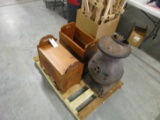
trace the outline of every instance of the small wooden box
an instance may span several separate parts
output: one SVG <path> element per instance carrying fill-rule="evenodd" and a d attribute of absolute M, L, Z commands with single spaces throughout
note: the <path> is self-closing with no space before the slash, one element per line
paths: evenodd
<path fill-rule="evenodd" d="M 77 11 L 76 26 L 80 29 L 92 36 L 93 38 L 98 39 L 99 39 L 105 36 L 109 36 L 114 34 L 116 30 L 118 23 L 119 23 L 120 15 L 119 15 L 113 20 L 101 25 L 99 25 L 90 19 L 85 16 L 80 9 L 78 10 Z"/>
<path fill-rule="evenodd" d="M 82 74 L 83 68 L 83 64 L 81 63 L 71 54 L 59 43 L 58 45 L 59 46 L 54 48 L 49 42 L 48 39 L 51 38 L 55 39 L 52 35 L 48 35 L 48 36 L 43 37 L 40 41 L 39 45 L 37 46 L 40 62 L 41 66 L 44 67 L 47 73 L 52 76 L 55 81 L 55 82 L 60 90 L 64 93 L 65 92 L 71 87 L 76 84 L 80 82 Z"/>
<path fill-rule="evenodd" d="M 83 31 L 81 30 L 77 27 L 76 27 L 74 22 L 67 24 L 61 27 L 61 30 L 59 34 L 60 39 L 60 43 L 62 43 L 62 45 L 63 45 L 69 50 L 80 60 L 85 61 L 89 60 L 92 56 L 97 50 L 97 39 L 95 39 Z"/>

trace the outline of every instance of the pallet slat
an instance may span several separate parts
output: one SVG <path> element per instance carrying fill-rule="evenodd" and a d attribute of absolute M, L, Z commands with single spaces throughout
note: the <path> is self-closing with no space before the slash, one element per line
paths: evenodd
<path fill-rule="evenodd" d="M 69 104 L 73 107 L 71 108 L 74 108 L 75 109 L 84 102 L 95 93 L 91 90 L 89 89 L 86 91 L 74 100 Z"/>
<path fill-rule="evenodd" d="M 63 100 L 66 101 L 64 102 L 70 106 L 70 103 L 68 99 Z M 78 111 L 76 109 L 72 109 L 72 111 L 75 113 L 73 114 L 78 114 Z"/>
<path fill-rule="evenodd" d="M 78 91 L 85 86 L 85 85 L 84 81 L 81 80 L 80 84 L 77 84 L 72 87 L 68 90 L 66 90 L 68 91 L 64 93 L 63 96 L 64 98 L 68 98 L 69 97 Z"/>

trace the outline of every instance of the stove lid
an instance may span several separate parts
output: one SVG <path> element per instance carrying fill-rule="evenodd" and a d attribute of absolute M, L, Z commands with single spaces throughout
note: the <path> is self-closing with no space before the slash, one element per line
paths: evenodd
<path fill-rule="evenodd" d="M 110 57 L 115 58 L 124 58 L 128 56 L 131 52 L 131 48 L 127 41 L 121 38 L 120 40 L 116 35 L 114 35 L 112 36 L 105 37 L 99 40 L 98 43 L 98 48 L 99 48 L 101 52 Z"/>

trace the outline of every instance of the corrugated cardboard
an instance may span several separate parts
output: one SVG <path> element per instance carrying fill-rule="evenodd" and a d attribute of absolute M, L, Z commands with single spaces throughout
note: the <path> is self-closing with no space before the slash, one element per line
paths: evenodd
<path fill-rule="evenodd" d="M 101 25 L 96 24 L 95 22 L 85 16 L 80 9 L 78 10 L 77 11 L 76 26 L 80 29 L 84 31 L 93 37 L 93 38 L 98 39 L 99 39 L 105 36 L 109 36 L 114 34 L 116 30 L 117 26 L 119 22 L 120 16 L 118 16 L 113 20 Z"/>
<path fill-rule="evenodd" d="M 147 27 L 145 28 L 141 28 L 137 26 L 134 26 L 128 40 L 129 44 L 133 46 L 138 48 L 139 47 L 141 46 L 142 42 L 143 42 L 147 32 Z"/>

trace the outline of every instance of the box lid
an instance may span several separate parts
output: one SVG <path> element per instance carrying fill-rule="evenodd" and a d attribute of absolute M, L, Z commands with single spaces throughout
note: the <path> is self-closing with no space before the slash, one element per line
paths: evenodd
<path fill-rule="evenodd" d="M 70 53 L 60 44 L 57 45 L 59 46 L 55 48 L 51 45 L 49 44 L 45 44 L 47 45 L 42 46 L 39 48 L 38 48 L 39 50 L 48 60 L 58 71 L 61 75 L 63 75 L 67 72 L 67 68 L 68 69 L 78 62 L 78 60 Z"/>

